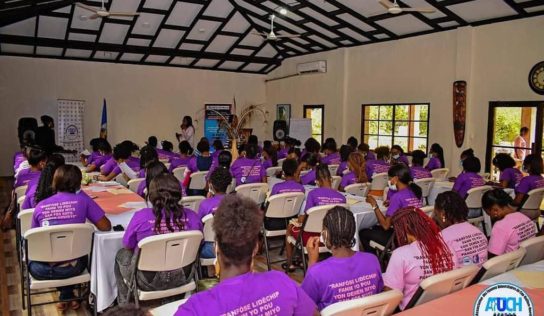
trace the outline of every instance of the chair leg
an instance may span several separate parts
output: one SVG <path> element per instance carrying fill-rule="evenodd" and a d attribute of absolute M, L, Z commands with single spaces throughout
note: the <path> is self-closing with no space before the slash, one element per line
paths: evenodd
<path fill-rule="evenodd" d="M 272 270 L 271 269 L 270 257 L 269 248 L 268 239 L 266 235 L 266 232 L 263 231 L 263 235 L 265 248 L 265 252 L 266 256 L 267 264 L 268 271 Z"/>
<path fill-rule="evenodd" d="M 21 290 L 22 304 L 22 308 L 25 309 L 26 309 L 25 302 L 25 282 L 24 273 L 25 265 L 24 265 L 21 260 L 20 269 L 20 280 L 21 284 L 20 286 Z"/>
<path fill-rule="evenodd" d="M 304 246 L 301 242 L 301 253 L 303 265 L 303 275 L 305 276 L 307 270 L 307 266 L 306 257 L 304 253 Z"/>
<path fill-rule="evenodd" d="M 30 285 L 30 278 L 28 274 L 28 270 L 27 268 L 26 285 L 26 290 L 27 308 L 27 315 L 31 316 L 32 314 L 31 294 Z"/>

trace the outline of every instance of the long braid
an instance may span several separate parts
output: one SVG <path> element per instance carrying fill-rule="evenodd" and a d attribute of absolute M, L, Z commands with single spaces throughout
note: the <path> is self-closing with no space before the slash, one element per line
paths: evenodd
<path fill-rule="evenodd" d="M 329 232 L 328 239 L 332 246 L 336 248 L 344 247 L 347 248 L 352 248 L 355 243 L 354 237 L 356 232 L 355 221 L 353 213 L 343 207 L 337 206 L 328 211 L 323 220 L 323 225 L 327 230 Z"/>
<path fill-rule="evenodd" d="M 428 259 L 434 274 L 445 272 L 453 269 L 453 264 L 452 255 L 449 249 L 440 234 L 437 226 L 422 210 L 410 207 L 398 210 L 392 218 L 396 239 L 399 246 L 407 245 L 409 243 L 407 236 L 409 234 L 415 237 L 424 257 Z"/>
<path fill-rule="evenodd" d="M 358 152 L 351 152 L 348 158 L 348 163 L 350 167 L 350 168 L 354 173 L 356 177 L 357 181 L 357 183 L 364 183 L 368 182 L 368 180 L 365 167 L 365 160 L 362 154 Z"/>
<path fill-rule="evenodd" d="M 155 224 L 154 229 L 157 234 L 166 233 L 161 230 L 161 223 L 163 219 L 163 212 L 164 214 L 164 220 L 166 227 L 169 232 L 174 232 L 175 228 L 171 225 L 174 224 L 181 232 L 185 227 L 185 209 L 178 204 L 181 199 L 181 187 L 178 180 L 173 175 L 164 173 L 157 176 L 151 181 L 150 188 L 149 197 L 153 207 L 153 212 L 155 216 Z"/>

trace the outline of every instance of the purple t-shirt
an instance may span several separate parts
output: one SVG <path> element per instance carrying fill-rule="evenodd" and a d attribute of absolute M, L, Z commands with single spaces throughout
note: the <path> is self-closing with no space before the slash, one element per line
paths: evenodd
<path fill-rule="evenodd" d="M 331 165 L 339 165 L 341 162 L 340 154 L 338 152 L 334 152 L 322 158 L 321 159 L 321 163 Z"/>
<path fill-rule="evenodd" d="M 198 163 L 197 161 L 198 157 L 196 156 L 192 156 L 188 163 L 187 168 L 191 173 L 194 173 L 200 171 L 209 171 L 209 169 L 211 169 L 212 164 L 213 164 L 213 159 L 212 157 L 212 162 L 209 166 L 210 166 L 210 168 L 201 170 L 198 167 Z M 201 159 L 205 159 L 205 157 L 200 155 Z"/>
<path fill-rule="evenodd" d="M 350 172 L 342 176 L 340 187 L 344 188 L 349 185 L 357 183 L 358 180 L 354 172 L 352 171 L 350 171 Z"/>
<path fill-rule="evenodd" d="M 26 185 L 31 181 L 38 181 L 41 174 L 41 171 L 34 171 L 30 168 L 26 169 L 24 169 L 19 172 L 16 178 L 14 186 L 15 188 Z"/>
<path fill-rule="evenodd" d="M 24 156 L 23 152 L 16 152 L 13 159 L 13 164 L 14 170 L 17 170 L 22 162 L 23 162 L 27 159 Z"/>
<path fill-rule="evenodd" d="M 485 181 L 479 174 L 471 172 L 462 172 L 457 178 L 455 182 L 453 187 L 453 191 L 457 192 L 462 198 L 466 198 L 468 191 L 473 188 L 479 187 L 485 185 Z"/>
<path fill-rule="evenodd" d="M 202 201 L 199 207 L 198 212 L 198 217 L 201 221 L 206 215 L 213 214 L 214 214 L 223 198 L 226 196 L 222 194 L 217 194 L 212 197 L 206 199 Z"/>
<path fill-rule="evenodd" d="M 162 149 L 156 148 L 156 151 L 158 155 L 159 159 L 169 159 L 177 156 L 176 153 L 169 151 L 164 150 Z"/>
<path fill-rule="evenodd" d="M 285 159 L 288 155 L 288 153 L 289 149 L 284 147 L 280 150 L 279 150 L 277 154 L 279 160 L 280 159 Z"/>
<path fill-rule="evenodd" d="M 341 176 L 343 176 L 343 172 L 348 168 L 348 164 L 347 161 L 342 161 L 339 165 L 339 167 L 338 167 L 336 175 Z"/>
<path fill-rule="evenodd" d="M 488 242 L 486 236 L 476 227 L 468 222 L 457 223 L 442 230 L 441 232 L 443 239 L 454 256 L 454 264 L 455 268 L 460 268 L 467 265 L 475 264 L 481 267 L 488 257 Z"/>
<path fill-rule="evenodd" d="M 425 168 L 430 171 L 444 167 L 441 164 L 441 160 L 435 157 L 431 157 Z"/>
<path fill-rule="evenodd" d="M 293 180 L 287 180 L 287 181 L 276 183 L 272 188 L 270 195 L 271 196 L 278 194 L 289 193 L 296 193 L 300 192 L 304 194 L 305 190 L 303 185 Z"/>
<path fill-rule="evenodd" d="M 35 199 L 35 195 L 39 182 L 40 177 L 36 178 L 35 178 L 28 182 L 28 186 L 26 191 L 25 194 L 25 198 L 21 206 L 21 209 L 28 209 L 33 208 L 36 206 Z"/>
<path fill-rule="evenodd" d="M 133 171 L 138 172 L 140 169 L 140 159 L 132 156 L 125 160 L 125 162 L 129 168 L 130 167 Z M 117 166 L 111 171 L 117 175 L 121 173 L 121 170 L 119 166 Z"/>
<path fill-rule="evenodd" d="M 376 256 L 372 254 L 363 252 L 355 252 L 350 258 L 341 258 L 331 257 L 310 267 L 301 285 L 302 288 L 317 305 L 319 310 L 338 302 L 350 300 L 380 293 L 383 289 L 383 282 L 380 265 Z"/>
<path fill-rule="evenodd" d="M 100 170 L 101 174 L 106 176 L 110 174 L 117 166 L 117 161 L 112 157 L 104 163 L 100 168 Z"/>
<path fill-rule="evenodd" d="M 344 195 L 334 189 L 330 188 L 320 187 L 322 188 L 317 188 L 309 192 L 306 199 L 306 203 L 304 213 L 311 208 L 317 206 L 337 204 L 342 204 L 346 203 L 346 199 Z"/>
<path fill-rule="evenodd" d="M 432 174 L 431 173 L 428 169 L 418 166 L 413 166 L 410 168 L 410 172 L 413 179 L 419 179 L 428 178 L 432 178 Z"/>
<path fill-rule="evenodd" d="M 106 215 L 104 212 L 88 195 L 83 192 L 76 193 L 60 192 L 46 199 L 41 201 L 36 205 L 32 221 L 32 228 L 57 225 L 83 223 L 88 219 L 95 224 Z"/>
<path fill-rule="evenodd" d="M 366 166 L 365 167 L 368 179 L 372 179 L 372 175 L 382 173 L 387 173 L 390 167 L 389 163 L 383 160 L 370 160 L 366 162 Z"/>
<path fill-rule="evenodd" d="M 315 185 L 316 183 L 316 174 L 315 169 L 311 169 L 308 173 L 305 174 L 300 176 L 300 180 L 303 185 Z"/>
<path fill-rule="evenodd" d="M 265 176 L 266 178 L 266 171 L 263 167 L 259 159 L 251 159 L 244 157 L 240 157 L 234 161 L 230 169 L 233 176 L 236 180 L 236 185 L 239 185 L 253 183 L 260 183 Z"/>
<path fill-rule="evenodd" d="M 134 214 L 127 227 L 123 237 L 123 246 L 130 249 L 135 249 L 139 241 L 147 237 L 156 235 L 155 226 L 155 216 L 152 208 L 143 208 Z M 194 211 L 186 208 L 184 210 L 184 216 L 181 220 L 184 226 L 184 231 L 194 230 L 198 230 L 202 231 L 202 224 Z M 170 232 L 167 227 L 163 212 L 163 218 L 160 225 L 160 234 L 164 234 Z M 179 232 L 180 230 L 171 219 L 170 223 L 172 228 L 175 232 Z"/>
<path fill-rule="evenodd" d="M 407 165 L 405 166 L 409 166 L 409 162 L 406 156 L 402 154 L 400 154 L 398 159 L 391 158 L 391 164 L 397 164 L 401 163 Z"/>
<path fill-rule="evenodd" d="M 266 171 L 266 169 L 271 168 L 269 167 L 273 167 L 273 163 L 271 159 L 267 159 L 262 162 L 263 169 Z"/>
<path fill-rule="evenodd" d="M 170 166 L 168 170 L 170 171 L 168 172 L 173 172 L 174 169 L 178 167 L 186 167 L 189 163 L 190 159 L 191 161 L 192 156 L 183 157 L 177 156 L 169 159 Z"/>
<path fill-rule="evenodd" d="M 507 188 L 509 188 L 514 189 L 520 182 L 523 177 L 523 175 L 519 169 L 513 168 L 506 168 L 505 170 L 500 173 L 499 182 L 506 181 L 508 182 Z"/>
<path fill-rule="evenodd" d="M 416 197 L 414 193 L 408 188 L 401 189 L 391 196 L 390 201 L 389 207 L 387 208 L 386 217 L 392 217 L 399 209 L 407 207 L 414 207 L 418 208 L 422 207 L 422 201 Z"/>
<path fill-rule="evenodd" d="M 304 316 L 313 315 L 316 310 L 315 304 L 301 288 L 284 273 L 277 271 L 271 271 L 260 273 L 247 273 L 223 280 L 211 289 L 192 295 L 187 302 L 179 307 L 174 316 L 197 315 L 202 316 L 233 315 L 252 315 L 256 316 L 273 315 L 285 315 Z"/>
<path fill-rule="evenodd" d="M 101 157 L 102 157 L 101 153 L 97 151 L 93 151 L 86 159 L 87 164 L 89 165 L 93 164 L 94 161 Z"/>
<path fill-rule="evenodd" d="M 368 151 L 365 156 L 365 160 L 367 161 L 372 160 L 376 160 L 376 156 L 374 152 L 370 151 Z"/>
<path fill-rule="evenodd" d="M 538 188 L 544 187 L 544 179 L 542 176 L 538 175 L 529 175 L 525 177 L 524 177 L 520 180 L 519 185 L 515 188 L 516 193 L 521 193 L 526 194 L 532 190 Z"/>
<path fill-rule="evenodd" d="M 88 163 L 91 165 L 95 166 L 95 168 L 100 168 L 105 164 L 111 159 L 112 159 L 112 155 L 110 154 L 106 154 L 108 155 L 102 155 L 95 157 L 95 159 Z"/>

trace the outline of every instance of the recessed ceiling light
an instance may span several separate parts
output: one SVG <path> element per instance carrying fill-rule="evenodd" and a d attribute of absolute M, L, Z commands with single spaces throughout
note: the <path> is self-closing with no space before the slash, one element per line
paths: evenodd
<path fill-rule="evenodd" d="M 288 13 L 287 9 L 284 8 L 280 8 L 279 11 L 280 14 L 285 15 Z"/>
<path fill-rule="evenodd" d="M 150 26 L 151 26 L 149 22 L 143 22 L 142 25 L 142 27 L 146 28 L 150 28 Z"/>
<path fill-rule="evenodd" d="M 79 15 L 78 18 L 82 21 L 86 21 L 88 20 L 88 16 L 86 15 Z"/>
<path fill-rule="evenodd" d="M 197 30 L 201 33 L 202 33 L 206 31 L 206 29 L 205 28 L 201 28 Z"/>

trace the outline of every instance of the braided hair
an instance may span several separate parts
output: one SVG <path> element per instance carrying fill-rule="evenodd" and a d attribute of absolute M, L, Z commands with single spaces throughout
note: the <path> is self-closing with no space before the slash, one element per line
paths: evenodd
<path fill-rule="evenodd" d="M 336 206 L 327 212 L 323 220 L 323 227 L 327 230 L 328 234 L 326 242 L 330 242 L 332 248 L 351 248 L 355 245 L 355 240 L 354 238 L 356 231 L 355 219 L 353 213 L 345 208 L 340 206 Z"/>
<path fill-rule="evenodd" d="M 396 240 L 399 247 L 409 244 L 408 235 L 409 234 L 415 237 L 417 241 L 424 258 L 427 258 L 434 274 L 445 272 L 453 269 L 453 261 L 451 252 L 440 234 L 439 229 L 433 220 L 429 217 L 421 210 L 413 207 L 401 208 L 393 215 L 392 220 Z"/>
<path fill-rule="evenodd" d="M 464 199 L 459 196 L 456 192 L 448 191 L 438 194 L 434 205 L 435 209 L 444 211 L 445 215 L 447 221 L 453 224 L 458 223 L 465 222 L 467 219 L 469 210 L 466 203 Z"/>
<path fill-rule="evenodd" d="M 348 164 L 351 171 L 353 171 L 356 177 L 357 181 L 357 183 L 364 183 L 368 182 L 367 173 L 366 175 L 365 166 L 365 160 L 362 154 L 357 152 L 352 152 L 349 156 L 348 160 Z"/>
<path fill-rule="evenodd" d="M 161 162 L 156 160 L 153 160 L 148 162 L 145 168 L 146 173 L 145 174 L 145 180 L 147 192 L 146 197 L 147 200 L 149 196 L 150 186 L 150 185 L 153 179 L 157 176 L 164 173 L 167 173 L 168 171 L 165 165 Z"/>
<path fill-rule="evenodd" d="M 316 168 L 316 180 L 323 181 L 331 181 L 332 179 L 329 169 L 327 164 L 318 164 Z"/>
<path fill-rule="evenodd" d="M 155 216 L 155 224 L 154 229 L 157 234 L 166 233 L 166 232 L 161 231 L 161 223 L 164 215 L 164 221 L 169 232 L 175 232 L 174 226 L 180 230 L 184 230 L 186 217 L 184 208 L 178 204 L 182 197 L 181 187 L 178 179 L 172 175 L 167 173 L 163 173 L 155 177 L 151 182 L 149 188 L 148 196 L 153 206 L 153 213 Z"/>
<path fill-rule="evenodd" d="M 53 195 L 54 193 L 52 186 L 53 177 L 57 168 L 65 164 L 65 160 L 63 156 L 59 154 L 52 154 L 48 159 L 45 166 L 41 172 L 37 188 L 36 189 L 34 197 L 36 204 L 41 201 Z"/>

